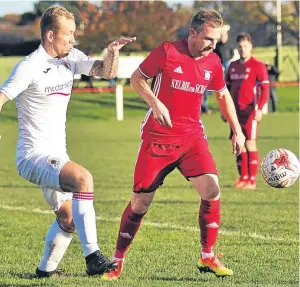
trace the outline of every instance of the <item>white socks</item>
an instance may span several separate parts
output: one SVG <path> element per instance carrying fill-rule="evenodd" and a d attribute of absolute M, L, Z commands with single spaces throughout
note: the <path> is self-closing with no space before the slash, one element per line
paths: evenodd
<path fill-rule="evenodd" d="M 39 266 L 38 269 L 42 271 L 50 272 L 55 270 L 58 266 L 58 265 L 66 251 L 68 247 L 71 242 L 73 235 L 72 233 L 68 233 L 62 230 L 59 226 L 56 220 L 55 220 L 50 227 L 47 234 L 45 244 L 45 248 L 44 253 Z"/>
<path fill-rule="evenodd" d="M 213 252 L 211 253 L 207 253 L 201 252 L 201 257 L 202 259 L 211 258 L 215 255 L 214 254 Z"/>
<path fill-rule="evenodd" d="M 72 211 L 73 219 L 83 250 L 85 257 L 98 250 L 99 248 L 97 242 L 96 217 L 93 203 L 93 199 L 94 193 L 74 193 L 72 203 Z"/>
<path fill-rule="evenodd" d="M 112 261 L 119 261 L 117 262 L 122 261 L 124 264 L 125 258 L 116 258 L 114 255 L 112 258 Z"/>

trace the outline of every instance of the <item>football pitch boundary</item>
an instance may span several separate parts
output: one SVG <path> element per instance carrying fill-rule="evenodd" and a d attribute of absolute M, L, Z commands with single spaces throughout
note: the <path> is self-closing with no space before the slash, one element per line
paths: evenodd
<path fill-rule="evenodd" d="M 292 244 L 294 243 L 298 243 L 298 239 L 289 239 L 281 237 L 275 237 L 268 235 L 264 235 L 256 233 L 251 232 L 247 233 L 238 231 L 223 230 L 222 227 L 218 234 L 225 236 L 229 236 L 243 238 L 250 238 L 256 240 L 260 240 L 270 242 L 283 242 Z M 142 225 L 164 229 L 170 229 L 178 231 L 200 232 L 199 228 L 195 227 L 187 226 L 182 226 L 174 224 L 168 223 L 153 222 L 145 220 Z M 18 206 L 0 205 L 1 209 L 12 211 L 22 211 L 28 213 L 33 213 L 49 215 L 48 214 L 54 215 L 53 211 L 49 210 L 45 210 L 34 208 L 36 209 L 29 209 L 24 207 Z M 106 217 L 96 216 L 96 221 L 101 221 L 119 223 L 121 219 L 116 217 L 112 218 Z"/>

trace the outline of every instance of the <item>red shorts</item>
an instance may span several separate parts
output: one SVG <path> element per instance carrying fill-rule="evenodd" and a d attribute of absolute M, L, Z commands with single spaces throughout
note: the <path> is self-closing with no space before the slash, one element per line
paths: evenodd
<path fill-rule="evenodd" d="M 242 131 L 247 140 L 257 140 L 258 130 L 259 121 L 258 123 L 255 119 L 254 121 L 255 113 L 255 111 L 253 111 L 247 116 L 239 116 L 238 114 L 238 119 L 242 129 Z M 230 132 L 230 139 L 232 138 L 233 134 L 232 129 Z"/>
<path fill-rule="evenodd" d="M 142 192 L 150 192 L 154 191 L 163 184 L 165 177 L 176 168 L 178 168 L 182 175 L 187 178 L 194 177 L 204 174 L 217 174 L 216 166 L 213 158 L 208 146 L 207 140 L 198 138 L 181 144 L 161 144 L 148 141 L 143 141 L 141 144 L 136 163 L 134 175 L 134 182 L 133 191 L 137 193 Z"/>

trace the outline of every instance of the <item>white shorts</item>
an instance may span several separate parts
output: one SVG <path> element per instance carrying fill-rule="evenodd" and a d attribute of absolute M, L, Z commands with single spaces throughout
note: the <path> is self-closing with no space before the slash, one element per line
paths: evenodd
<path fill-rule="evenodd" d="M 24 178 L 30 182 L 40 186 L 42 189 L 46 200 L 54 212 L 56 211 L 61 207 L 62 203 L 68 200 L 72 200 L 73 194 L 71 193 L 63 192 L 60 187 L 59 182 L 59 176 L 60 172 L 65 164 L 70 161 L 70 157 L 66 154 L 59 156 L 54 156 L 37 153 L 34 153 L 29 156 L 23 159 L 17 168 L 20 175 Z"/>

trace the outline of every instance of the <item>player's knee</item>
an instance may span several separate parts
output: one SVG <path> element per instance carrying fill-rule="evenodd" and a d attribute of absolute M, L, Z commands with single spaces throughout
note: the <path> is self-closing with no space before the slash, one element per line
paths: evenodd
<path fill-rule="evenodd" d="M 247 140 L 245 143 L 245 144 L 247 151 L 256 151 L 257 147 L 256 149 L 256 141 L 254 140 Z"/>
<path fill-rule="evenodd" d="M 206 186 L 205 191 L 205 195 L 207 196 L 205 196 L 207 200 L 212 200 L 218 198 L 220 193 L 220 188 L 217 183 L 212 183 L 214 182 L 210 183 Z"/>
<path fill-rule="evenodd" d="M 72 216 L 66 216 L 59 215 L 61 216 L 57 216 L 57 222 L 60 228 L 64 231 L 69 233 L 73 233 L 75 230 L 75 224 L 74 224 Z"/>
<path fill-rule="evenodd" d="M 93 192 L 94 187 L 92 174 L 87 170 L 83 170 L 77 178 L 76 176 L 76 182 L 75 187 L 76 185 L 76 190 L 73 192 Z"/>
<path fill-rule="evenodd" d="M 154 194 L 153 192 L 149 192 L 145 193 L 146 192 L 141 192 L 139 193 L 134 193 L 132 198 L 131 201 L 131 205 L 134 212 L 141 214 L 146 213 L 150 207 L 153 199 Z"/>
<path fill-rule="evenodd" d="M 143 212 L 147 212 L 151 205 L 152 201 L 152 200 L 147 199 L 149 198 L 141 198 L 139 202 L 140 207 L 142 207 L 143 211 Z"/>

